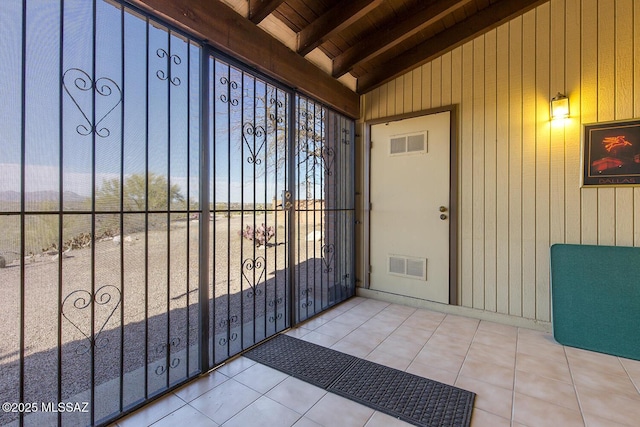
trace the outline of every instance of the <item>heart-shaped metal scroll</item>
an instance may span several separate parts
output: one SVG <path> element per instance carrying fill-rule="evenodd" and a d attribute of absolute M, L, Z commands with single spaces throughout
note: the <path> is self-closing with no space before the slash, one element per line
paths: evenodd
<path fill-rule="evenodd" d="M 76 354 L 80 355 L 85 354 L 90 351 L 93 347 L 98 349 L 103 348 L 108 345 L 109 341 L 108 337 L 100 337 L 103 331 L 120 304 L 121 300 L 121 293 L 120 289 L 112 285 L 106 285 L 97 289 L 93 294 L 86 290 L 77 290 L 70 293 L 63 301 L 61 307 L 61 315 L 85 337 L 89 344 L 82 342 L 76 347 Z M 96 323 L 102 325 L 91 335 L 91 321 L 92 305 Z"/>
<path fill-rule="evenodd" d="M 244 279 L 251 289 L 247 290 L 247 296 L 250 297 L 262 294 L 262 291 L 256 289 L 256 285 L 262 282 L 266 272 L 266 262 L 264 257 L 261 256 L 254 259 L 245 259 L 242 264 L 242 274 Z"/>
<path fill-rule="evenodd" d="M 87 136 L 93 133 L 101 138 L 105 138 L 109 136 L 111 132 L 108 128 L 99 126 L 103 121 L 122 101 L 122 91 L 115 81 L 107 77 L 100 77 L 94 81 L 89 74 L 82 70 L 77 68 L 70 68 L 63 73 L 62 84 L 64 89 L 82 115 L 86 123 L 79 124 L 76 128 L 76 132 L 83 136 Z M 89 106 L 82 107 L 81 104 L 86 104 L 82 99 L 82 94 L 86 92 L 92 92 L 92 99 Z M 101 105 L 105 106 L 106 113 L 102 114 L 96 113 Z M 94 107 L 96 111 L 92 111 Z"/>
<path fill-rule="evenodd" d="M 329 244 L 322 247 L 322 259 L 325 266 L 324 271 L 325 273 L 329 273 L 333 271 L 333 267 L 332 266 L 334 258 L 334 253 L 335 249 L 334 244 Z"/>

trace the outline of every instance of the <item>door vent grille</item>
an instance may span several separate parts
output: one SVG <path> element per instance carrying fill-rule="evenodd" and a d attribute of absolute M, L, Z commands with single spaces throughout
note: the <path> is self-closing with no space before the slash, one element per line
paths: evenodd
<path fill-rule="evenodd" d="M 423 153 L 427 153 L 427 131 L 414 134 L 391 136 L 389 145 L 390 149 L 389 154 L 393 156 L 400 155 Z"/>
<path fill-rule="evenodd" d="M 406 153 L 406 143 L 407 138 L 405 137 L 398 137 L 394 138 L 391 138 L 390 143 L 390 154 L 393 155 L 401 154 Z"/>
<path fill-rule="evenodd" d="M 427 260 L 424 258 L 419 258 L 396 255 L 389 255 L 388 260 L 388 273 L 391 274 L 421 280 L 426 280 L 426 268 Z"/>
<path fill-rule="evenodd" d="M 407 152 L 426 152 L 425 141 L 426 137 L 425 132 L 417 135 L 411 135 L 407 137 Z"/>
<path fill-rule="evenodd" d="M 402 275 L 406 275 L 406 259 L 401 257 L 395 256 L 389 256 L 389 273 Z"/>

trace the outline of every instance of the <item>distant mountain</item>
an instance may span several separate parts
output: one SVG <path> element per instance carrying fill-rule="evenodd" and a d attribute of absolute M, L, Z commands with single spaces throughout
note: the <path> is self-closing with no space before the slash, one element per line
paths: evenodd
<path fill-rule="evenodd" d="M 20 200 L 20 194 L 19 192 L 11 191 L 3 191 L 1 192 L 0 193 L 0 201 L 5 202 L 19 202 Z"/>
<path fill-rule="evenodd" d="M 25 201 L 28 203 L 36 202 L 55 201 L 59 201 L 59 193 L 55 191 L 34 191 L 34 192 L 25 192 Z M 20 202 L 20 192 L 12 191 L 0 191 L 0 202 Z M 65 202 L 80 202 L 85 200 L 88 198 L 71 191 L 67 191 L 63 193 Z"/>

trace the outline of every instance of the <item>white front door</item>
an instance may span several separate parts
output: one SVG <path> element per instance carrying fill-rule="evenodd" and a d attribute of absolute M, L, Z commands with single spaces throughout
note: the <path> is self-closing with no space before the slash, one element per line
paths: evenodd
<path fill-rule="evenodd" d="M 450 111 L 374 125 L 371 127 L 370 232 L 370 289 L 449 304 L 449 267 L 450 141 Z"/>

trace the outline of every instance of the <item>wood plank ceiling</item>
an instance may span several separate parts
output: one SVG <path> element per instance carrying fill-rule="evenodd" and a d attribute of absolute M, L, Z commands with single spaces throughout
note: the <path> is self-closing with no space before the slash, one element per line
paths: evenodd
<path fill-rule="evenodd" d="M 302 92 L 312 96 L 353 118 L 359 117 L 359 96 L 410 70 L 435 58 L 548 0 L 128 0 L 135 4 L 173 23 L 226 53 Z"/>
<path fill-rule="evenodd" d="M 331 75 L 336 79 L 349 72 L 357 81 L 356 92 L 362 94 L 405 72 L 442 54 L 518 15 L 544 2 L 538 0 L 301 0 L 248 0 L 247 19 L 257 25 L 271 15 L 284 24 L 297 35 L 296 52 L 303 57 L 317 48 L 331 60 Z"/>

